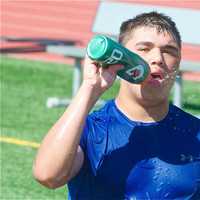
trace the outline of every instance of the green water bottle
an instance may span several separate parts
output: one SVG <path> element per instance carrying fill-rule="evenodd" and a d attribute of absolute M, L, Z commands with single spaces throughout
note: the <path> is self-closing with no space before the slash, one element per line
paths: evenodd
<path fill-rule="evenodd" d="M 111 39 L 105 36 L 101 35 L 97 35 L 90 41 L 87 47 L 87 53 L 90 59 L 91 59 L 97 62 L 103 67 L 107 67 L 108 65 L 117 64 L 123 64 L 124 68 L 118 71 L 117 75 L 126 80 L 132 83 L 138 83 L 138 84 L 142 82 L 146 79 L 148 75 L 150 70 L 148 64 L 138 55 L 132 52 L 118 43 Z"/>

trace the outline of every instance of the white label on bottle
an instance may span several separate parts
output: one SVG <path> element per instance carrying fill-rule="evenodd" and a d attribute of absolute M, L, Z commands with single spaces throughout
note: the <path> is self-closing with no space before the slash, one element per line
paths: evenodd
<path fill-rule="evenodd" d="M 123 53 L 117 49 L 114 49 L 110 57 L 105 60 L 104 63 L 109 64 L 114 64 L 118 62 L 118 61 L 122 59 L 123 55 Z"/>
<path fill-rule="evenodd" d="M 144 72 L 144 69 L 142 65 L 138 65 L 136 66 L 131 68 L 127 70 L 126 69 L 126 73 L 130 76 L 135 80 L 139 79 L 143 76 Z"/>

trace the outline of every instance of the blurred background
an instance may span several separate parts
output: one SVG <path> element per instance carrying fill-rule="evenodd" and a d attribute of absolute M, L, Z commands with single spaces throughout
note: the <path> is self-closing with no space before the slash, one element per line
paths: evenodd
<path fill-rule="evenodd" d="M 105 1 L 95 0 L 45 0 L 41 1 L 9 0 L 0 0 L 0 7 L 1 18 L 0 27 L 0 52 L 1 108 L 0 131 L 1 131 L 0 142 L 1 163 L 0 178 L 0 199 L 10 200 L 19 199 L 66 199 L 67 191 L 65 187 L 54 190 L 47 189 L 35 182 L 32 176 L 32 164 L 39 144 L 48 130 L 64 111 L 67 104 L 76 91 L 81 81 L 81 66 L 83 58 L 85 54 L 85 47 L 94 34 L 107 34 L 108 36 L 117 37 L 116 24 L 120 25 L 121 20 L 127 19 L 139 12 L 150 9 L 170 13 L 177 20 L 184 38 L 182 70 L 177 80 L 176 91 L 176 100 L 174 100 L 174 93 L 173 91 L 170 99 L 181 106 L 184 110 L 198 116 L 200 116 L 200 38 L 195 38 L 200 31 L 197 24 L 200 11 L 200 1 L 171 1 L 165 0 L 161 1 L 141 0 L 136 1 L 126 0 Z M 116 81 L 113 87 L 102 96 L 102 100 L 113 98 L 117 92 L 120 83 Z M 126 12 L 121 8 L 127 8 Z"/>

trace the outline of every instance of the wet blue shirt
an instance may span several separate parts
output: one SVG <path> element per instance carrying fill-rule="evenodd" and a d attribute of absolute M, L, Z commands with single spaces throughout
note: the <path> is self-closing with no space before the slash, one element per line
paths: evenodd
<path fill-rule="evenodd" d="M 200 199 L 200 120 L 172 105 L 170 105 L 168 114 L 164 119 L 158 122 L 147 123 L 132 121 L 125 116 L 116 106 L 112 99 L 101 109 L 88 116 L 81 140 L 80 144 L 84 152 L 85 158 L 83 166 L 77 176 L 68 183 L 69 195 L 69 199 L 78 200 L 119 200 L 124 199 L 129 200 L 154 199 Z"/>

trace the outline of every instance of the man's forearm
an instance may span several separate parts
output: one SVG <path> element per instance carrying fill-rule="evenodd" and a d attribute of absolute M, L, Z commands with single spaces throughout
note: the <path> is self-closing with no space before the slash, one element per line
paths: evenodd
<path fill-rule="evenodd" d="M 76 155 L 77 149 L 80 141 L 80 137 L 82 132 L 86 117 L 98 98 L 99 94 L 95 94 L 94 88 L 86 83 L 83 83 L 78 92 L 75 98 L 61 117 L 50 130 L 44 139 L 41 145 L 36 158 L 34 166 L 34 173 L 36 177 L 41 176 L 40 179 L 47 180 L 56 179 L 58 180 L 65 176 L 66 177 L 68 176 L 71 170 L 75 155 Z"/>

